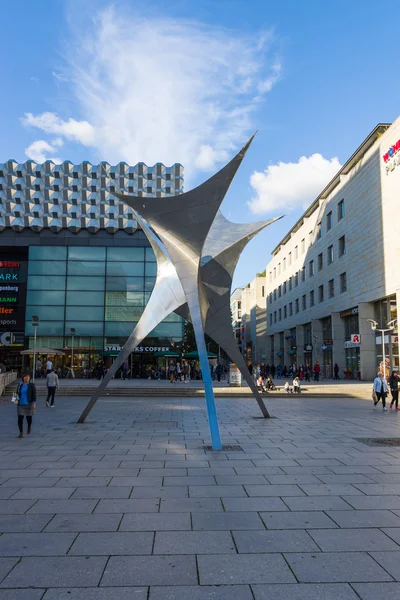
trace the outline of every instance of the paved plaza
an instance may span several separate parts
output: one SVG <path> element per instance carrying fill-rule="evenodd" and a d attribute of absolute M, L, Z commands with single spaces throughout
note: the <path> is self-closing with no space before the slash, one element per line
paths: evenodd
<path fill-rule="evenodd" d="M 40 397 L 31 435 L 17 440 L 16 408 L 7 399 L 0 400 L 0 600 L 372 600 L 397 600 L 400 596 L 400 448 L 368 445 L 359 439 L 400 437 L 400 411 L 373 411 L 371 399 L 286 397 L 266 399 L 274 419 L 260 419 L 256 402 L 250 398 L 216 399 L 225 451 L 213 453 L 205 448 L 210 443 L 204 398 L 115 398 L 101 397 L 85 425 L 74 424 L 88 398 L 59 398 L 55 409 L 46 408 Z"/>

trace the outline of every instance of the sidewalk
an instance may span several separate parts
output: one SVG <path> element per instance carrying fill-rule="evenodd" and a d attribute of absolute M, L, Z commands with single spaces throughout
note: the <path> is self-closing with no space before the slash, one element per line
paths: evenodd
<path fill-rule="evenodd" d="M 256 402 L 240 398 L 216 399 L 224 448 L 221 452 L 209 452 L 204 446 L 210 444 L 204 399 L 131 399 L 107 397 L 99 400 L 85 425 L 74 424 L 87 398 L 59 399 L 55 409 L 46 409 L 40 399 L 31 435 L 17 440 L 16 409 L 10 402 L 0 402 L 0 600 L 255 600 L 393 600 L 400 597 L 400 448 L 366 445 L 361 438 L 399 438 L 400 412 L 373 411 L 371 400 L 288 397 L 267 399 L 273 419 L 261 419 Z"/>

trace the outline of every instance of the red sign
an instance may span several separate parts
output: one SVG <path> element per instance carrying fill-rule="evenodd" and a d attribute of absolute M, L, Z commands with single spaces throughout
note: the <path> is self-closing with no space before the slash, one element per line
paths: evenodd
<path fill-rule="evenodd" d="M 383 155 L 383 159 L 385 163 L 396 153 L 400 150 L 400 140 L 398 140 L 395 144 L 391 146 L 387 153 Z"/>
<path fill-rule="evenodd" d="M 21 264 L 20 262 L 10 261 L 0 261 L 0 267 L 7 268 L 19 268 Z"/>
<path fill-rule="evenodd" d="M 360 334 L 352 334 L 351 337 L 351 341 L 352 343 L 356 343 L 360 344 Z"/>

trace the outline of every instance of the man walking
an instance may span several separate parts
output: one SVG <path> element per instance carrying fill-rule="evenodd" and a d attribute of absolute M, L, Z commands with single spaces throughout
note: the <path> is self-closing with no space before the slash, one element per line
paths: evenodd
<path fill-rule="evenodd" d="M 48 393 L 46 401 L 46 407 L 48 407 L 50 401 L 50 407 L 54 408 L 55 393 L 59 388 L 59 382 L 58 377 L 53 367 L 48 375 L 47 373 L 46 382 L 48 390 Z"/>
<path fill-rule="evenodd" d="M 51 373 L 51 372 L 53 369 L 53 365 L 52 361 L 48 358 L 47 359 L 46 366 L 47 374 Z"/>
<path fill-rule="evenodd" d="M 314 371 L 314 381 L 318 382 L 319 381 L 319 377 L 321 369 L 318 361 L 316 361 L 313 371 Z"/>

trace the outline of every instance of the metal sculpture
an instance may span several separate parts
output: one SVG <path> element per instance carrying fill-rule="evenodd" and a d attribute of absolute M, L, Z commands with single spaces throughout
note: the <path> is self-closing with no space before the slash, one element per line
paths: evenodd
<path fill-rule="evenodd" d="M 192 320 L 203 379 L 213 450 L 222 449 L 204 334 L 206 333 L 216 341 L 238 365 L 255 396 L 264 417 L 270 417 L 240 352 L 232 330 L 230 310 L 230 295 L 233 273 L 242 251 L 254 235 L 277 219 L 250 224 L 235 224 L 225 219 L 219 209 L 237 170 L 252 140 L 254 135 L 237 155 L 213 177 L 193 190 L 164 201 L 153 198 L 144 198 L 115 194 L 132 208 L 139 224 L 147 237 L 156 255 L 157 265 L 156 283 L 147 305 L 137 325 L 89 402 L 77 423 L 83 423 L 103 390 L 127 357 L 142 340 L 169 314 L 175 312 Z"/>

